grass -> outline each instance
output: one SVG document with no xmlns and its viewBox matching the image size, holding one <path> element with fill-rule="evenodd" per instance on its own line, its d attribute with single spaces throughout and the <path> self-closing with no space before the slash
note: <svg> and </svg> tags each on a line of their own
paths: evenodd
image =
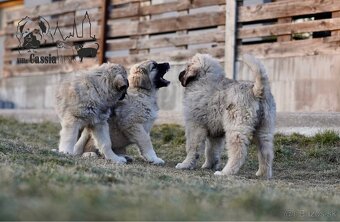
<svg viewBox="0 0 340 222">
<path fill-rule="evenodd" d="M 199 169 L 191 171 L 180 171 L 173 168 L 185 157 L 185 138 L 183 128 L 176 125 L 165 125 L 155 126 L 151 134 L 156 151 L 166 162 L 166 166 L 153 166 L 145 163 L 139 158 L 135 146 L 128 150 L 135 160 L 132 164 L 117 166 L 103 159 L 86 159 L 61 155 L 50 150 L 57 148 L 59 125 L 51 123 L 33 124 L 20 123 L 12 119 L 0 118 L 0 220 L 340 220 L 340 189 L 339 185 L 340 165 L 340 136 L 333 132 L 327 132 L 311 137 L 294 134 L 290 136 L 275 135 L 275 148 L 274 179 L 270 180 L 259 179 L 254 175 L 257 169 L 256 150 L 254 146 L 250 147 L 247 159 L 238 176 L 228 177 L 215 177 L 213 171 Z M 223 155 L 223 161 L 226 162 L 227 157 Z"/>
</svg>

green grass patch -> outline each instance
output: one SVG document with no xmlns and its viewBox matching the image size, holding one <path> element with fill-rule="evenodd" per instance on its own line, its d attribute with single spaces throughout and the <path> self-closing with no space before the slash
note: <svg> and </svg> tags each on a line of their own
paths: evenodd
<svg viewBox="0 0 340 222">
<path fill-rule="evenodd" d="M 160 125 L 154 127 L 151 134 L 153 144 L 158 155 L 166 161 L 165 166 L 153 166 L 144 162 L 140 157 L 135 146 L 131 146 L 128 151 L 135 159 L 132 164 L 117 166 L 103 159 L 86 159 L 59 154 L 51 150 L 57 148 L 60 125 L 51 123 L 33 124 L 20 123 L 14 120 L 0 117 L 0 220 L 340 220 L 339 172 L 340 140 L 339 135 L 330 131 L 310 137 L 294 134 L 290 136 L 275 135 L 274 180 L 265 180 L 254 176 L 258 166 L 257 149 L 252 143 L 248 151 L 247 159 L 238 176 L 228 177 L 216 177 L 211 170 L 198 169 L 190 171 L 175 170 L 174 166 L 185 158 L 185 135 L 183 127 L 176 125 Z M 225 165 L 227 158 L 225 151 L 222 158 Z M 204 162 L 202 157 L 199 162 L 199 167 Z"/>
</svg>

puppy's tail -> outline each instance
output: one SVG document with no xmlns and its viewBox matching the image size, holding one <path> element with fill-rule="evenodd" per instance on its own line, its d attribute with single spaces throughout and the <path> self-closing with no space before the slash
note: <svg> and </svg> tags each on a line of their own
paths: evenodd
<svg viewBox="0 0 340 222">
<path fill-rule="evenodd" d="M 245 64 L 249 66 L 250 69 L 256 74 L 255 81 L 253 88 L 253 92 L 255 96 L 255 97 L 262 98 L 263 98 L 264 92 L 265 90 L 269 88 L 269 83 L 267 75 L 264 67 L 262 63 L 252 55 L 250 54 L 244 54 L 243 56 L 243 60 Z"/>
</svg>

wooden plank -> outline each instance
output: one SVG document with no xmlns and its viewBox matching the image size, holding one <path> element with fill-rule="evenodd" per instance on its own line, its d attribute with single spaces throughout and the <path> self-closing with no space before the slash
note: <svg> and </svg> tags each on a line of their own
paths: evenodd
<svg viewBox="0 0 340 222">
<path fill-rule="evenodd" d="M 5 42 L 5 47 L 6 49 L 10 49 L 17 48 L 19 43 L 16 37 L 12 35 L 6 35 Z M 92 39 L 88 34 L 90 30 L 89 28 L 84 28 L 84 33 L 88 33 L 82 38 L 72 37 L 66 40 L 68 41 L 65 42 L 80 42 L 78 41 L 86 42 L 93 41 L 93 37 Z M 47 38 L 46 40 L 46 44 L 56 44 L 54 43 L 58 40 L 62 40 L 61 36 L 57 35 L 52 39 L 53 38 Z M 97 26 L 92 26 L 92 33 L 99 33 L 99 27 Z M 63 29 L 63 34 L 72 32 L 72 28 L 66 28 L 68 29 Z"/>
<path fill-rule="evenodd" d="M 337 11 L 335 12 L 332 13 L 332 18 L 340 18 L 340 11 Z M 340 27 L 339 30 L 332 31 L 331 34 L 333 36 L 340 36 Z"/>
<path fill-rule="evenodd" d="M 288 34 L 290 35 L 295 33 L 312 32 L 329 30 L 331 31 L 340 29 L 340 18 L 334 18 L 330 19 L 326 19 L 309 21 L 298 23 L 276 24 L 250 28 L 242 28 L 238 30 L 238 38 L 242 39 L 247 38 L 262 37 L 275 35 L 274 36 L 286 35 Z"/>
<path fill-rule="evenodd" d="M 165 61 L 182 62 L 186 62 L 189 58 L 193 56 L 197 53 L 207 53 L 217 58 L 218 58 L 222 59 L 224 55 L 224 47 L 217 47 L 215 48 L 204 48 L 189 50 L 181 50 L 162 52 L 156 53 L 131 55 L 122 57 L 118 57 L 108 58 L 108 61 L 112 62 L 117 63 L 123 64 L 129 67 L 136 63 L 149 59 L 153 59 L 159 61 Z"/>
<path fill-rule="evenodd" d="M 111 10 L 108 17 L 110 19 L 115 19 L 120 18 L 131 17 L 139 15 L 139 11 L 140 5 L 139 3 L 129 3 L 128 6 L 121 8 L 115 8 L 111 9 Z"/>
<path fill-rule="evenodd" d="M 237 20 L 236 16 L 237 10 L 237 0 L 231 0 L 227 2 L 226 9 L 226 19 L 225 24 L 226 22 L 225 41 L 225 68 L 226 76 L 231 79 L 235 79 L 235 64 L 236 50 L 235 46 L 236 36 L 236 26 Z"/>
<path fill-rule="evenodd" d="M 206 35 L 194 34 L 177 36 L 165 37 L 150 39 L 145 39 L 123 40 L 119 41 L 115 40 L 107 41 L 108 47 L 108 51 L 113 51 L 134 48 L 146 49 L 150 48 L 171 47 L 192 44 L 215 43 L 223 43 L 225 39 L 225 32 L 212 32 Z"/>
<path fill-rule="evenodd" d="M 110 0 L 110 4 L 113 5 L 119 5 L 124 4 L 137 2 L 141 2 L 143 0 Z"/>
<path fill-rule="evenodd" d="M 134 48 L 136 48 L 137 44 L 137 39 L 125 39 L 123 40 L 108 40 L 106 41 L 107 47 L 107 51 L 111 51 L 124 50 Z"/>
<path fill-rule="evenodd" d="M 45 56 L 50 54 L 54 56 L 60 55 L 64 56 L 68 56 L 77 55 L 77 53 L 75 49 L 58 49 L 55 47 L 51 47 L 49 48 L 43 48 L 35 50 L 35 52 L 33 53 L 23 52 L 19 53 L 19 51 L 6 51 L 4 55 L 4 61 L 8 61 L 17 60 L 17 58 L 29 58 L 30 54 L 34 54 L 36 56 Z"/>
<path fill-rule="evenodd" d="M 238 22 L 245 22 L 261 20 L 280 18 L 300 15 L 304 15 L 325 12 L 340 11 L 340 0 L 304 0 L 302 1 L 288 1 L 280 2 L 268 3 L 252 6 L 243 6 L 239 7 L 239 13 Z"/>
<path fill-rule="evenodd" d="M 22 5 L 24 4 L 24 1 L 22 0 L 13 0 L 11 1 L 6 1 L 0 2 L 0 9 L 11 7 Z"/>
<path fill-rule="evenodd" d="M 217 12 L 212 14 L 210 13 L 202 13 L 172 18 L 160 19 L 140 22 L 136 21 L 126 22 L 115 22 L 109 26 L 108 36 L 113 37 L 137 35 L 168 32 L 188 29 L 201 28 L 215 26 L 225 24 L 225 12 Z"/>
<path fill-rule="evenodd" d="M 99 7 L 100 5 L 100 1 L 93 1 L 73 0 L 68 0 L 64 1 L 61 1 L 55 2 L 48 4 L 44 4 L 38 5 L 34 7 L 29 8 L 25 8 L 13 11 L 6 13 L 6 21 L 8 22 L 22 19 L 23 17 L 28 16 L 31 18 L 36 18 L 39 16 L 47 16 L 65 13 L 77 10 L 77 11 L 82 10 L 90 9 Z"/>
<path fill-rule="evenodd" d="M 86 58 L 84 63 L 77 62 L 60 64 L 31 64 L 9 65 L 5 65 L 4 68 L 4 73 L 7 77 L 20 76 L 25 76 L 44 75 L 62 73 L 67 73 L 79 70 L 80 69 L 84 69 L 92 67 L 98 64 L 98 62 L 94 59 L 90 59 Z"/>
<path fill-rule="evenodd" d="M 191 2 L 190 0 L 183 0 L 179 1 L 160 4 L 145 6 L 141 7 L 140 10 L 141 15 L 154 14 L 159 14 L 167 12 L 177 11 L 189 9 Z"/>
<path fill-rule="evenodd" d="M 198 8 L 207 6 L 218 5 L 226 4 L 226 3 L 228 0 L 227 1 L 223 0 L 192 0 L 191 3 L 191 8 Z"/>
<path fill-rule="evenodd" d="M 292 40 L 292 36 L 291 34 L 287 34 L 287 35 L 278 36 L 277 39 L 278 42 L 290 41 Z M 284 24 L 288 23 L 288 24 L 292 22 L 292 17 L 287 17 L 285 18 L 279 18 L 278 20 L 278 24 Z"/>
<path fill-rule="evenodd" d="M 50 29 L 52 33 L 53 33 L 56 27 L 58 21 L 58 27 L 63 28 L 69 27 L 73 25 L 74 23 L 74 12 L 69 12 L 71 13 L 66 13 L 62 15 L 61 15 L 57 18 L 49 18 L 48 21 L 50 25 Z M 8 34 L 15 34 L 17 30 L 17 27 L 13 24 L 7 24 L 5 28 L 5 32 Z M 99 13 L 92 13 L 89 15 L 91 20 L 92 25 L 93 24 L 100 21 L 102 15 L 98 12 Z M 81 25 L 81 21 L 83 20 L 84 16 L 85 15 L 75 16 L 76 24 L 77 26 Z"/>
<path fill-rule="evenodd" d="M 138 2 L 134 4 L 127 1 L 127 3 L 130 3 L 125 7 L 121 8 L 113 9 L 110 14 L 110 19 L 119 18 L 130 17 L 138 15 L 151 15 L 160 14 L 168 12 L 185 10 L 193 8 L 199 8 L 201 7 L 214 5 L 225 4 L 225 0 L 196 0 L 192 1 L 188 0 L 182 0 L 180 1 L 170 2 L 166 3 L 151 5 L 139 6 Z"/>
<path fill-rule="evenodd" d="M 327 38 L 323 39 L 324 38 L 318 38 L 316 39 L 311 39 L 295 41 L 270 43 L 249 45 L 242 45 L 238 46 L 238 54 L 241 55 L 245 53 L 251 53 L 260 58 L 276 58 L 285 57 L 302 56 L 323 55 L 336 54 L 340 54 L 340 42 L 327 42 Z"/>
</svg>

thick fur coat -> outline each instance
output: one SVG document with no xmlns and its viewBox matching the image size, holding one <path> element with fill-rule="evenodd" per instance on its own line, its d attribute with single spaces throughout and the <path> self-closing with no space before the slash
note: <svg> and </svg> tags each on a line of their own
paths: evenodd
<svg viewBox="0 0 340 222">
<path fill-rule="evenodd" d="M 131 144 L 135 144 L 138 146 L 141 156 L 147 161 L 153 164 L 162 164 L 165 162 L 156 155 L 151 142 L 150 133 L 153 124 L 157 117 L 158 111 L 159 109 L 157 103 L 157 93 L 159 88 L 168 86 L 170 82 L 164 79 L 163 77 L 170 67 L 168 63 L 158 63 L 150 60 L 134 66 L 131 68 L 129 77 L 128 77 L 130 86 L 125 99 L 117 103 L 108 122 L 110 127 L 110 135 L 112 144 L 112 148 L 115 153 L 120 154 L 129 160 L 130 158 L 126 156 L 126 147 Z M 83 133 L 81 139 L 85 145 L 86 142 L 84 151 L 81 146 L 77 152 L 79 154 L 85 152 L 93 152 L 96 148 L 91 140 L 87 141 L 86 134 Z"/>
<path fill-rule="evenodd" d="M 85 128 L 92 133 L 97 145 L 103 152 L 106 158 L 119 163 L 126 162 L 124 158 L 119 157 L 112 152 L 111 145 L 109 137 L 107 121 L 111 113 L 111 108 L 116 104 L 119 99 L 123 99 L 128 87 L 127 74 L 123 66 L 116 64 L 104 64 L 97 68 L 89 71 L 78 72 L 74 76 L 63 81 L 59 86 L 56 95 L 56 107 L 57 113 L 60 119 L 62 128 L 60 132 L 60 136 L 59 151 L 65 153 L 74 154 L 74 147 L 78 138 L 79 131 Z"/>
<path fill-rule="evenodd" d="M 276 110 L 275 102 L 270 90 L 268 79 L 263 66 L 259 61 L 252 56 L 248 55 L 244 56 L 244 62 L 249 65 L 256 78 L 255 82 L 247 81 L 236 81 L 226 78 L 222 67 L 217 60 L 208 55 L 200 54 L 196 54 L 191 60 L 184 71 L 180 74 L 179 79 L 185 88 L 183 103 L 184 110 L 187 156 L 183 162 L 178 164 L 175 168 L 182 169 L 192 169 L 196 167 L 196 162 L 200 155 L 200 151 L 205 148 L 205 155 L 206 159 L 203 168 L 207 168 L 220 169 L 220 158 L 222 150 L 226 146 L 228 150 L 228 162 L 222 171 L 218 171 L 214 174 L 221 175 L 229 175 L 236 174 L 244 163 L 247 153 L 247 149 L 253 136 L 258 144 L 259 169 L 255 175 L 261 176 L 272 177 L 273 145 L 273 138 L 275 123 Z"/>
</svg>

